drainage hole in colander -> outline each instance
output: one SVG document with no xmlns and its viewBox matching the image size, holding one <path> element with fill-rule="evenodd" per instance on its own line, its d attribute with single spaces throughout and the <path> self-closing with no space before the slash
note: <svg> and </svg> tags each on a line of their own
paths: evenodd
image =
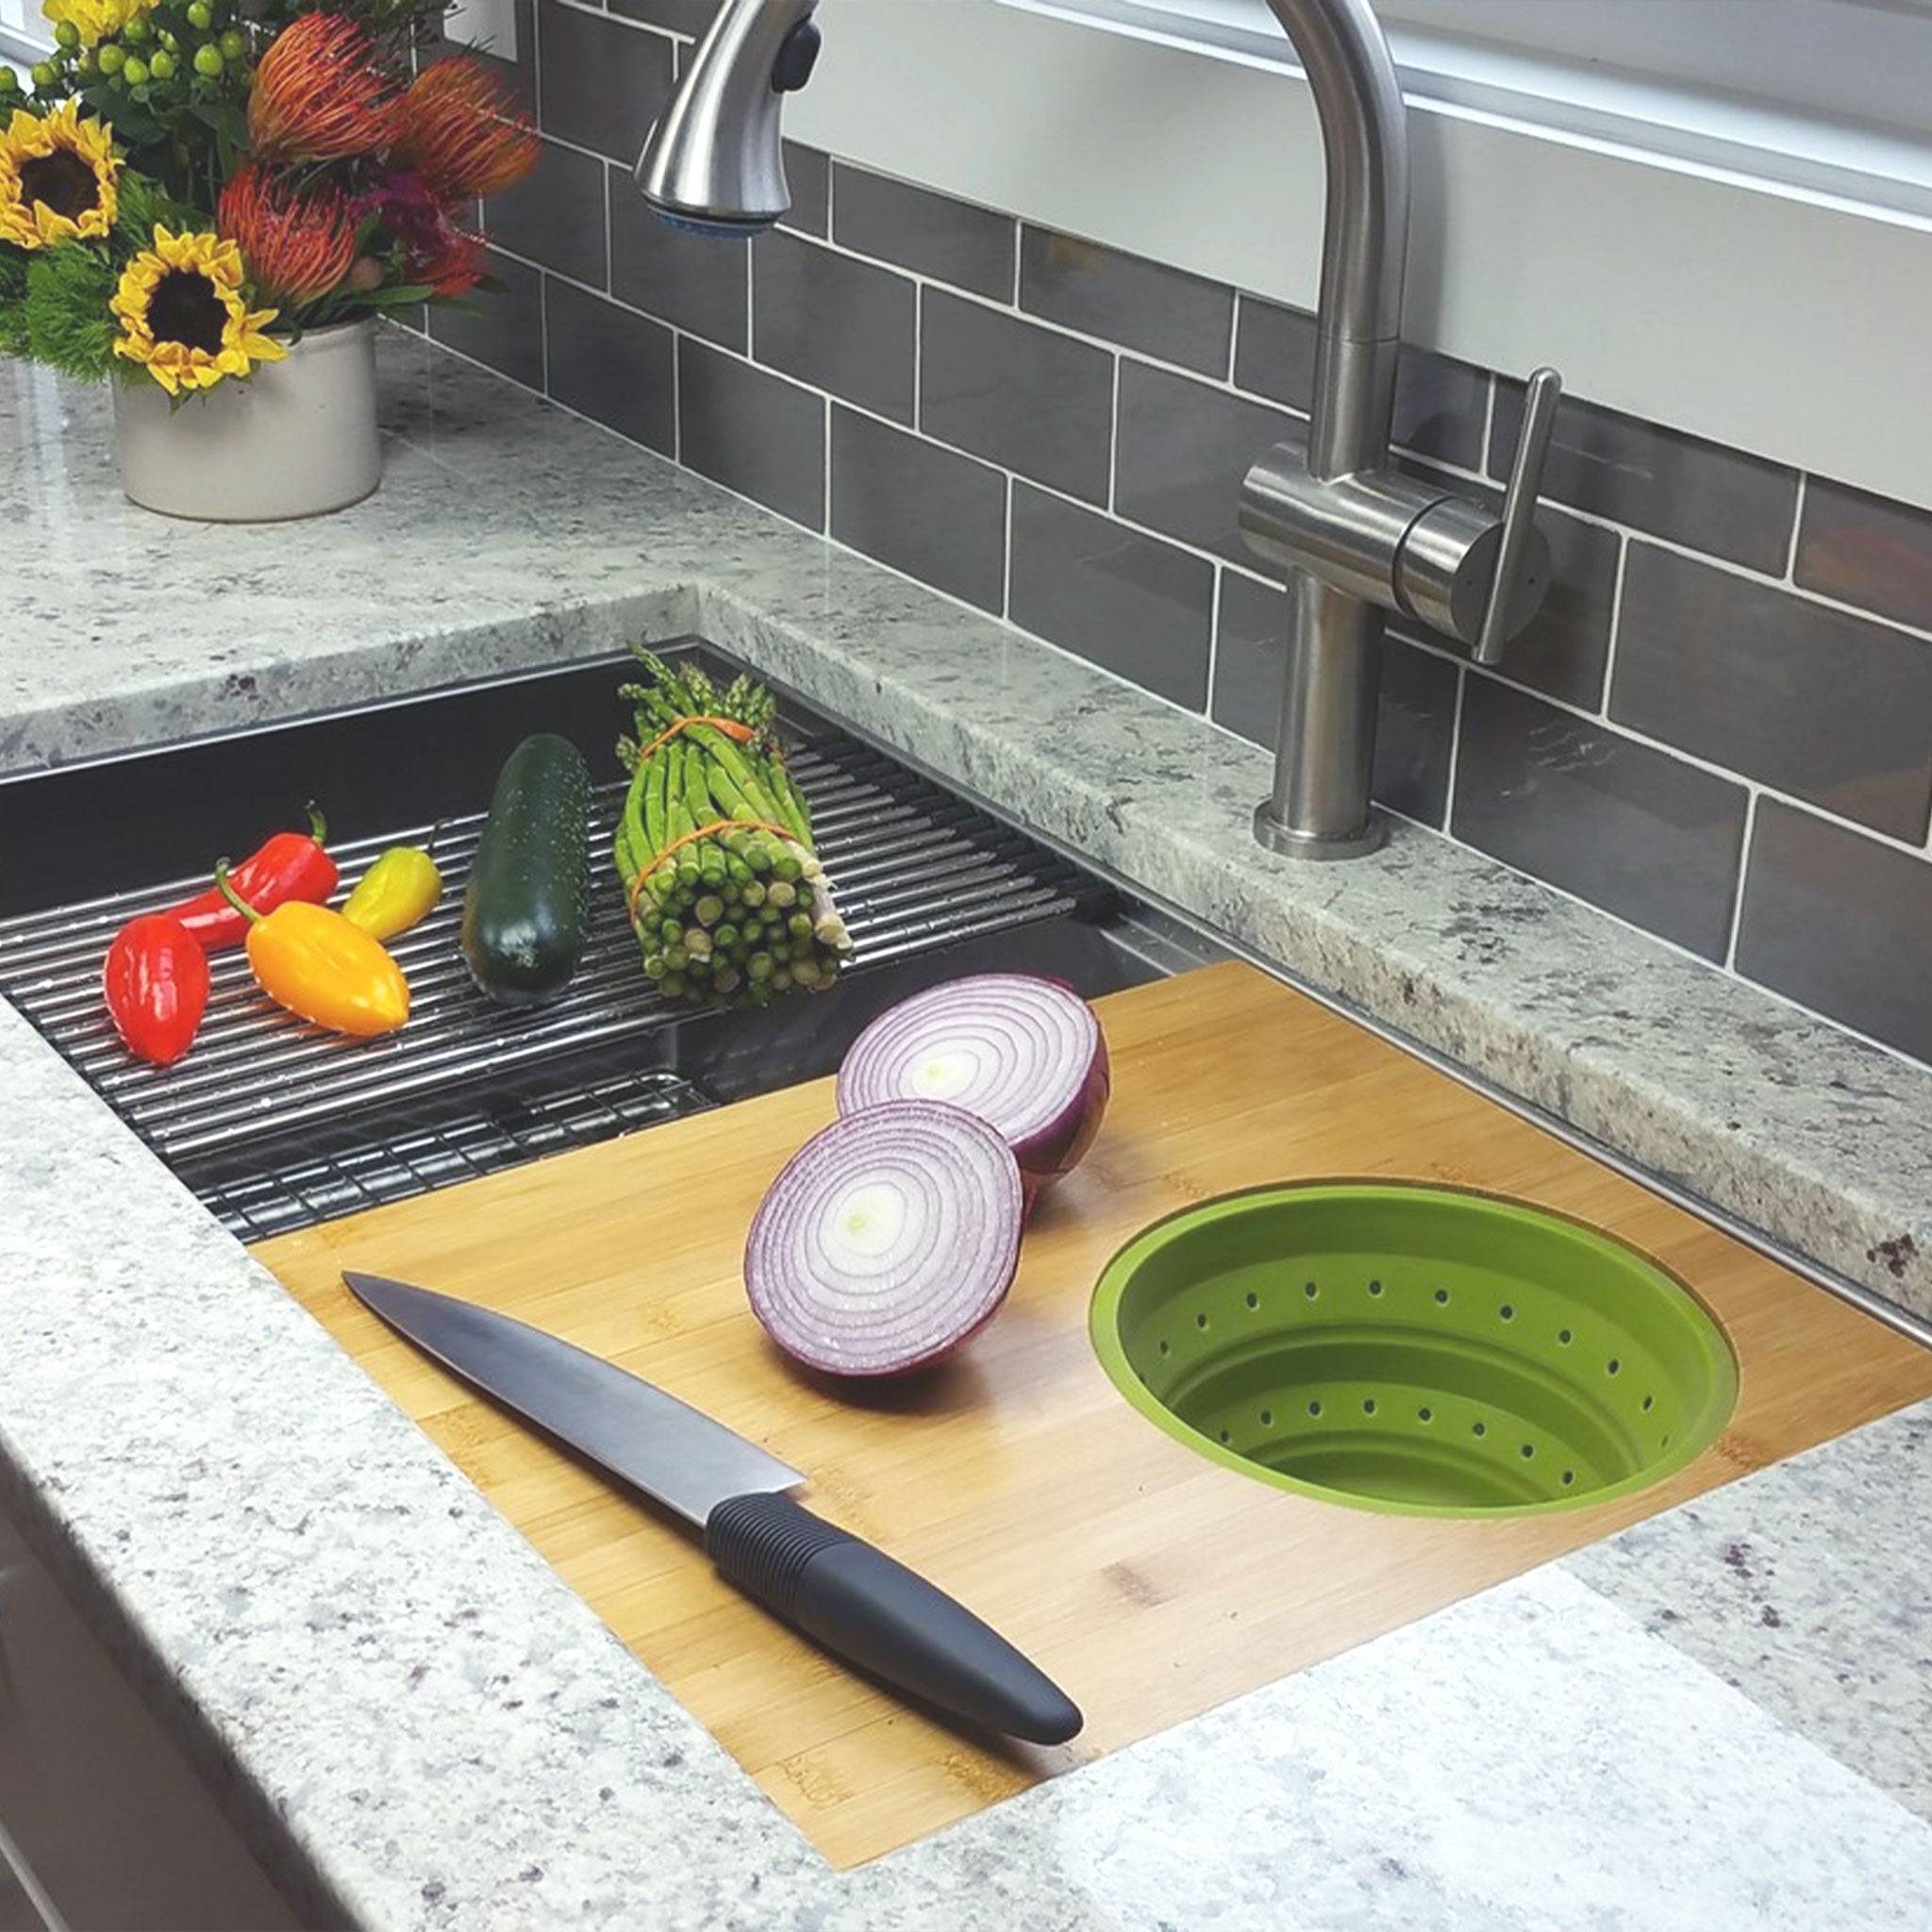
<svg viewBox="0 0 1932 1932">
<path fill-rule="evenodd" d="M 1258 1308 L 1259 1303 L 1258 1293 L 1251 1291 L 1245 1296 L 1246 1305 L 1251 1310 Z"/>
<path fill-rule="evenodd" d="M 1204 1311 L 1197 1313 L 1195 1318 L 1197 1328 L 1204 1331 L 1209 1326 L 1208 1314 Z"/>
<path fill-rule="evenodd" d="M 1424 1407 L 1418 1409 L 1418 1420 L 1425 1424 L 1433 1420 L 1433 1410 L 1427 1407 Z"/>
<path fill-rule="evenodd" d="M 1435 1291 L 1434 1300 L 1440 1305 L 1446 1306 L 1450 1300 L 1450 1292 L 1445 1289 L 1440 1288 Z"/>
<path fill-rule="evenodd" d="M 1473 1424 L 1473 1433 L 1479 1438 L 1487 1435 L 1487 1426 L 1484 1422 L 1478 1421 Z"/>
<path fill-rule="evenodd" d="M 1318 1284 L 1312 1280 L 1305 1282 L 1304 1292 L 1308 1299 L 1315 1299 L 1319 1292 Z"/>
<path fill-rule="evenodd" d="M 1372 1279 L 1368 1284 L 1368 1291 L 1371 1296 L 1379 1296 L 1383 1291 L 1383 1283 L 1378 1279 Z"/>
<path fill-rule="evenodd" d="M 1654 1407 L 1655 1398 L 1653 1394 L 1648 1393 L 1642 1399 L 1641 1406 L 1642 1411 L 1649 1412 Z"/>
<path fill-rule="evenodd" d="M 1219 1440 L 1224 1445 L 1231 1443 L 1231 1432 L 1224 1427 L 1219 1433 Z"/>
<path fill-rule="evenodd" d="M 1323 1404 L 1318 1400 L 1311 1400 L 1307 1405 L 1307 1412 L 1310 1417 L 1319 1418 L 1323 1411 Z"/>
<path fill-rule="evenodd" d="M 1566 1346 L 1570 1344 L 1574 1338 L 1572 1330 L 1565 1328 L 1558 1331 L 1557 1338 L 1559 1343 Z"/>
<path fill-rule="evenodd" d="M 1273 1425 L 1274 1418 L 1272 1409 L 1264 1408 L 1259 1411 L 1259 1421 L 1262 1426 L 1268 1427 Z"/>
<path fill-rule="evenodd" d="M 1607 1374 L 1612 1376 L 1618 1375 L 1621 1370 L 1621 1362 L 1619 1358 L 1611 1357 L 1607 1364 Z"/>
<path fill-rule="evenodd" d="M 1372 1415 L 1375 1413 L 1377 1406 L 1375 1399 L 1371 1397 L 1363 1400 L 1362 1407 L 1364 1413 Z"/>
<path fill-rule="evenodd" d="M 1158 1346 L 1160 1355 L 1165 1356 L 1171 1352 L 1170 1344 L 1167 1340 L 1163 1339 L 1158 1341 Z"/>
<path fill-rule="evenodd" d="M 1505 1304 L 1500 1307 L 1499 1311 L 1500 1318 L 1507 1322 L 1514 1319 L 1515 1311 L 1513 1305 Z"/>
<path fill-rule="evenodd" d="M 1574 1471 L 1567 1470 L 1562 1473 L 1561 1481 L 1566 1487 L 1574 1483 Z"/>
<path fill-rule="evenodd" d="M 1535 1454 L 1534 1444 L 1523 1443 L 1520 1449 L 1520 1455 L 1525 1459 L 1533 1458 Z"/>
</svg>

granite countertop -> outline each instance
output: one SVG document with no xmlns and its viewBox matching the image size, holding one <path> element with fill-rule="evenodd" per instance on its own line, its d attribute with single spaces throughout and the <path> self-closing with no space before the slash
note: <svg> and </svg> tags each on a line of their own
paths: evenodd
<svg viewBox="0 0 1932 1932">
<path fill-rule="evenodd" d="M 460 1475 L 7 1008 L 0 1010 L 0 1476 L 12 1505 L 290 1885 L 323 1911 L 374 1926 L 941 1927 L 1793 1927 L 1932 1924 L 1931 1405 L 1892 1417 L 1113 1756 L 851 1874 L 836 1874 Z M 115 493 L 102 401 L 0 366 L 0 508 L 16 558 L 0 641 L 0 770 L 32 768 L 610 648 L 634 634 L 695 632 L 1301 974 L 1919 1312 L 1932 1311 L 1932 1077 L 1425 832 L 1401 825 L 1386 852 L 1351 867 L 1307 869 L 1261 855 L 1244 830 L 1266 760 L 1213 727 L 822 541 L 440 354 L 400 338 L 385 344 L 388 476 L 372 502 L 317 525 L 226 531 L 152 519 Z"/>
</svg>

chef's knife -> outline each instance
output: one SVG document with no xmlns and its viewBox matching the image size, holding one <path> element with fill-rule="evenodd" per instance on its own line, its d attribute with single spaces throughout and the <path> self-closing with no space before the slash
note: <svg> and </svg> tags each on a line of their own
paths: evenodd
<svg viewBox="0 0 1932 1932">
<path fill-rule="evenodd" d="M 699 1528 L 708 1553 L 722 1575 L 824 1647 L 879 1679 L 975 1724 L 1041 1744 L 1064 1742 L 1081 1728 L 1082 1715 L 1063 1691 L 995 1631 L 940 1590 L 869 1544 L 813 1515 L 785 1493 L 806 1478 L 757 1445 L 636 1375 L 553 1335 L 474 1304 L 386 1278 L 345 1271 L 345 1284 L 380 1318 L 440 1362 Z"/>
</svg>

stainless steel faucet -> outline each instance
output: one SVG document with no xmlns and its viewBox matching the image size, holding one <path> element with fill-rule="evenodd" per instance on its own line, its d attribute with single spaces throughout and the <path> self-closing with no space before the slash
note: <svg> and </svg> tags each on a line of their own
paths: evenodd
<svg viewBox="0 0 1932 1932">
<path fill-rule="evenodd" d="M 1390 458 L 1409 206 L 1406 112 L 1393 62 L 1369 0 L 1269 0 L 1303 63 L 1316 105 L 1325 154 L 1326 199 L 1312 404 L 1307 427 L 1262 453 L 1241 484 L 1240 524 L 1250 549 L 1288 573 L 1290 591 L 1286 676 L 1272 793 L 1256 811 L 1256 837 L 1273 851 L 1323 860 L 1357 857 L 1381 844 L 1386 828 L 1369 806 L 1384 614 L 1397 611 L 1469 644 L 1474 661 L 1491 664 L 1541 605 L 1547 575 L 1548 544 L 1533 522 L 1542 465 L 1561 386 L 1555 370 L 1538 369 L 1528 380 L 1523 424 L 1501 511 L 1391 468 Z M 712 233 L 747 234 L 768 227 L 790 208 L 779 132 L 782 94 L 804 85 L 819 49 L 814 0 L 724 0 L 669 105 L 647 137 L 635 175 L 644 199 L 670 222 Z"/>
</svg>

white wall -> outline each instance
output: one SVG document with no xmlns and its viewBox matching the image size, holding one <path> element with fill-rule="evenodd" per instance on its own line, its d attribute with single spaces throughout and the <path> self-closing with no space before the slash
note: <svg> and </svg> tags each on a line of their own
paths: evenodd
<svg viewBox="0 0 1932 1932">
<path fill-rule="evenodd" d="M 1510 373 L 1553 361 L 1574 393 L 1907 501 L 1932 507 L 1932 223 L 1438 104 L 1411 103 L 1415 189 L 1407 335 L 1413 341 Z M 1312 305 L 1320 240 L 1322 162 L 1312 106 L 1299 75 L 981 0 L 822 0 L 824 51 L 812 84 L 787 106 L 788 133 L 868 165 L 1307 307 Z"/>
</svg>

